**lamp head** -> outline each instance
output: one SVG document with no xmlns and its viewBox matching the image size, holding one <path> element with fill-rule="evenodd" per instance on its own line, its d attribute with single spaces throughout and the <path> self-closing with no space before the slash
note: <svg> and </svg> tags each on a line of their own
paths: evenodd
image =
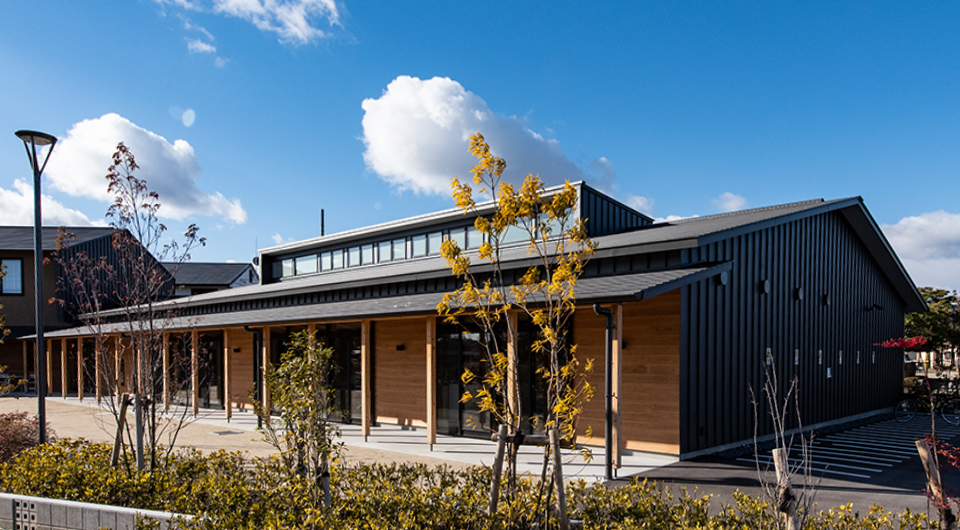
<svg viewBox="0 0 960 530">
<path fill-rule="evenodd" d="M 36 146 L 54 145 L 57 141 L 57 138 L 51 135 L 37 131 L 23 130 L 15 131 L 16 136 L 26 143 L 31 143 Z"/>
</svg>

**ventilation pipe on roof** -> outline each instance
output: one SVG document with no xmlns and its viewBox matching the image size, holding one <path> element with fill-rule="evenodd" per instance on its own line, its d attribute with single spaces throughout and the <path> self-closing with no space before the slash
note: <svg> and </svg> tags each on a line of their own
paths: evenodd
<svg viewBox="0 0 960 530">
<path fill-rule="evenodd" d="M 263 371 L 261 366 L 262 344 L 263 339 L 261 330 L 251 328 L 245 324 L 243 327 L 244 331 L 253 334 L 253 349 L 255 384 L 255 390 L 259 400 L 263 400 Z M 263 427 L 263 420 L 260 414 L 257 414 L 257 419 L 258 429 Z"/>
<path fill-rule="evenodd" d="M 602 308 L 601 304 L 597 303 L 592 306 L 597 315 L 604 316 L 606 321 L 605 338 L 605 429 L 604 433 L 605 441 L 605 481 L 613 481 L 612 463 L 613 453 L 612 439 L 613 435 L 613 424 L 612 403 L 613 397 L 612 382 L 613 378 L 612 367 L 612 336 L 614 327 L 613 314 L 610 310 Z"/>
</svg>

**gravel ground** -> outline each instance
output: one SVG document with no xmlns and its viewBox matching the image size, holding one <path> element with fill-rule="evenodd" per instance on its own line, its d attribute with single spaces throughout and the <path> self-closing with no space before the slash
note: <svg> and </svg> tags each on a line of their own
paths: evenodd
<svg viewBox="0 0 960 530">
<path fill-rule="evenodd" d="M 63 403 L 55 398 L 49 398 L 45 401 L 48 426 L 61 438 L 80 438 L 97 442 L 112 442 L 115 436 L 116 424 L 113 414 L 107 409 Z M 243 451 L 252 456 L 265 456 L 277 452 L 271 445 L 261 440 L 260 435 L 254 432 L 237 429 L 225 430 L 221 427 L 199 422 L 186 422 L 177 435 L 176 445 L 191 446 L 203 451 L 213 451 L 222 449 L 228 451 Z M 372 462 L 423 463 L 431 466 L 446 465 L 456 469 L 466 469 L 470 465 L 460 462 L 364 447 L 346 446 L 345 455 L 347 463 Z M 37 413 L 37 399 L 33 397 L 2 397 L 0 401 L 0 413 L 24 411 L 32 415 Z M 133 414 L 128 412 L 128 422 L 133 423 Z"/>
</svg>

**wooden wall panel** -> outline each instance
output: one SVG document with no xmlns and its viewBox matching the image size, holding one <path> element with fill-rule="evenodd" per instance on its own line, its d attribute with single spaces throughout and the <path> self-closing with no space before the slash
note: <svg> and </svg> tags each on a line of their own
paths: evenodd
<svg viewBox="0 0 960 530">
<path fill-rule="evenodd" d="M 374 370 L 374 416 L 378 422 L 418 426 L 426 426 L 426 323 L 423 319 L 378 321 L 375 323 L 373 356 Z M 405 348 L 401 351 L 397 351 L 397 346 L 402 344 Z"/>
<path fill-rule="evenodd" d="M 676 290 L 648 300 L 623 304 L 623 359 L 621 408 L 622 414 L 622 447 L 627 449 L 679 454 L 679 426 L 680 291 Z M 579 427 L 582 435 L 588 426 L 593 429 L 593 437 L 583 441 L 591 445 L 603 445 L 604 411 L 604 337 L 605 319 L 593 313 L 591 307 L 578 308 L 574 321 L 574 340 L 578 345 L 578 355 L 582 363 L 592 358 L 595 367 L 588 380 L 597 393 L 585 406 Z"/>
<path fill-rule="evenodd" d="M 255 388 L 254 369 L 254 349 L 253 334 L 245 331 L 241 327 L 224 330 L 230 349 L 230 380 L 229 384 L 230 396 L 225 396 L 225 400 L 231 403 L 233 407 L 245 410 L 252 410 L 250 395 Z"/>
</svg>

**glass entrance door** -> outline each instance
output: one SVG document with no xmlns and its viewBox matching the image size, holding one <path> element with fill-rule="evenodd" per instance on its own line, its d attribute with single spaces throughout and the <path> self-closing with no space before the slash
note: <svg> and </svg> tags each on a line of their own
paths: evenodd
<svg viewBox="0 0 960 530">
<path fill-rule="evenodd" d="M 460 401 L 465 391 L 475 395 L 481 389 L 481 382 L 487 371 L 488 364 L 481 333 L 458 325 L 440 325 L 437 334 L 437 371 L 438 377 L 437 424 L 439 433 L 457 436 L 487 436 L 492 428 L 492 420 L 488 412 L 481 412 L 476 400 Z M 461 378 L 466 369 L 476 376 L 470 383 L 464 384 Z"/>
</svg>

